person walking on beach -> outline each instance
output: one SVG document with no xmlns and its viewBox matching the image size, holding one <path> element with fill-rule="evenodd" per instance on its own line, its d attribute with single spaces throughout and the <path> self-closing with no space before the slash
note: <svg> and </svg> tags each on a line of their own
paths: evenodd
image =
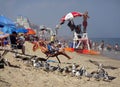
<svg viewBox="0 0 120 87">
<path fill-rule="evenodd" d="M 90 18 L 88 15 L 88 11 L 84 11 L 86 12 L 83 14 L 83 33 L 86 33 L 86 29 L 88 24 L 87 21 L 88 18 Z"/>
</svg>

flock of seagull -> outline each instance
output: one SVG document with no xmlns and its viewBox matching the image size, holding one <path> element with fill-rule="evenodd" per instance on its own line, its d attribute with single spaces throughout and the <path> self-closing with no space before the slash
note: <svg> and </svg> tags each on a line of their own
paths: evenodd
<svg viewBox="0 0 120 87">
<path fill-rule="evenodd" d="M 55 66 L 50 65 L 49 61 L 45 60 L 47 59 L 41 58 L 37 58 L 36 56 L 31 58 L 29 59 L 30 58 L 26 58 L 28 59 L 24 58 L 21 60 L 30 60 L 29 62 L 33 67 L 41 69 L 47 72 L 57 72 L 64 75 L 64 76 L 69 75 L 72 77 L 78 77 L 76 78 L 81 79 L 83 77 L 87 77 L 89 82 L 91 78 L 93 78 L 98 81 L 102 80 L 105 81 L 109 82 L 116 78 L 116 77 L 109 76 L 108 74 L 109 73 L 105 71 L 104 66 L 104 65 L 100 63 L 98 66 L 98 67 L 95 71 L 89 72 L 87 71 L 85 66 L 79 67 L 80 66 L 75 63 L 72 64 L 68 66 L 66 66 L 62 68 L 60 64 L 59 64 Z M 13 65 L 11 65 L 9 61 L 5 60 L 8 65 L 13 67 Z M 14 67 L 16 67 L 15 65 Z"/>
<path fill-rule="evenodd" d="M 111 81 L 112 80 L 108 74 L 103 67 L 103 64 L 99 64 L 99 65 L 96 71 L 92 71 L 91 73 L 87 72 L 86 68 L 84 67 L 86 66 L 78 67 L 80 66 L 74 63 L 72 65 L 68 66 L 66 66 L 63 68 L 60 67 L 60 64 L 59 64 L 56 66 L 54 66 L 50 65 L 50 63 L 46 61 L 41 61 L 37 59 L 34 58 L 31 60 L 33 67 L 42 69 L 47 72 L 55 72 L 56 71 L 62 74 L 69 75 L 73 77 L 78 77 L 76 78 L 81 79 L 83 76 L 88 78 L 88 80 L 89 82 L 91 78 L 93 78 L 98 81 L 102 80 L 105 81 Z"/>
</svg>

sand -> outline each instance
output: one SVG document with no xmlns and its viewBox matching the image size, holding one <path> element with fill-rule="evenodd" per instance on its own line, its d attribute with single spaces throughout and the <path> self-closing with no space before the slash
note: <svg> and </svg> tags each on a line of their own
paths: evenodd
<svg viewBox="0 0 120 87">
<path fill-rule="evenodd" d="M 59 56 L 60 59 L 62 63 L 61 66 L 62 67 L 72 65 L 70 64 L 75 63 L 79 65 L 81 66 L 79 67 L 85 66 L 88 72 L 90 72 L 96 70 L 97 70 L 97 66 L 94 64 L 89 62 L 89 60 L 96 61 L 103 64 L 103 65 L 108 66 L 113 66 L 119 68 L 117 69 L 105 69 L 111 77 L 112 76 L 116 77 L 115 79 L 109 82 L 101 81 L 103 80 L 97 81 L 93 78 L 89 80 L 91 81 L 87 81 L 88 78 L 84 77 L 80 78 L 82 79 L 75 78 L 77 77 L 72 77 L 69 75 L 64 75 L 59 73 L 53 72 L 49 72 L 49 73 L 42 70 L 41 69 L 30 66 L 27 66 L 25 61 L 19 60 L 13 57 L 13 53 L 8 53 L 5 57 L 6 60 L 7 58 L 9 62 L 14 65 L 20 66 L 20 68 L 15 68 L 7 66 L 6 65 L 4 69 L 0 69 L 0 87 L 120 87 L 120 60 L 117 60 L 101 56 L 102 55 L 89 55 L 79 54 L 75 52 L 67 52 L 70 56 L 74 57 L 73 59 L 69 60 L 63 56 Z M 25 43 L 26 47 L 26 53 L 28 54 L 40 56 L 45 58 L 45 55 L 39 50 L 38 50 L 35 52 L 32 51 L 32 44 L 31 44 L 27 42 Z M 59 63 L 54 63 L 50 62 L 51 65 L 56 65 Z M 56 58 L 50 58 L 50 60 L 54 60 L 57 61 Z"/>
</svg>

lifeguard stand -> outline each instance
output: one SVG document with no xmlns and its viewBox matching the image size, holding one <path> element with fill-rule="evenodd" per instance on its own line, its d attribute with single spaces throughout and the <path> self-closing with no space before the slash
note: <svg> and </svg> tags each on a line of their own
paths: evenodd
<svg viewBox="0 0 120 87">
<path fill-rule="evenodd" d="M 80 46 L 81 42 L 86 40 L 87 48 L 89 51 L 90 49 L 89 41 L 87 33 L 83 33 L 81 38 L 78 38 L 78 35 L 80 34 L 78 34 L 74 31 L 73 44 L 73 48 L 78 48 Z"/>
</svg>

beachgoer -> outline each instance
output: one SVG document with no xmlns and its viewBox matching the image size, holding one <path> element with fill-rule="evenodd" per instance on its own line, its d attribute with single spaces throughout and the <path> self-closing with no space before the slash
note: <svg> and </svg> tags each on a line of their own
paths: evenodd
<svg viewBox="0 0 120 87">
<path fill-rule="evenodd" d="M 4 41 L 3 41 L 5 46 L 9 44 L 8 42 L 8 38 L 5 38 Z"/>
<path fill-rule="evenodd" d="M 25 43 L 25 39 L 24 34 L 21 34 L 18 38 L 18 44 L 23 45 Z"/>
<path fill-rule="evenodd" d="M 110 51 L 112 50 L 112 46 L 110 44 L 106 44 L 106 48 L 109 52 Z"/>
<path fill-rule="evenodd" d="M 54 47 L 54 42 L 49 42 L 51 43 L 47 44 L 47 47 L 50 54 L 52 54 L 56 52 L 57 51 L 55 45 Z"/>
<path fill-rule="evenodd" d="M 100 45 L 102 52 L 104 49 L 104 40 L 102 40 Z"/>
<path fill-rule="evenodd" d="M 82 31 L 81 30 L 81 24 L 75 26 L 75 31 L 77 35 L 77 36 L 80 40 L 81 36 L 82 35 L 80 35 Z"/>
<path fill-rule="evenodd" d="M 88 24 L 87 21 L 88 18 L 90 18 L 88 15 L 88 11 L 84 11 L 86 12 L 83 14 L 83 33 L 86 33 L 86 29 Z"/>
<path fill-rule="evenodd" d="M 82 33 L 81 32 L 81 24 L 77 25 L 75 27 L 75 32 L 78 34 Z"/>
<path fill-rule="evenodd" d="M 116 43 L 114 48 L 116 52 L 117 51 L 120 51 L 118 43 Z"/>
<path fill-rule="evenodd" d="M 60 48 L 59 46 L 59 49 L 57 45 L 56 47 L 53 42 L 51 43 L 47 43 L 49 42 L 43 41 L 42 40 L 34 44 L 33 49 L 33 51 L 36 51 L 37 48 L 40 48 L 42 52 L 48 56 L 52 56 L 53 57 L 55 55 L 63 55 L 69 59 L 73 59 L 65 53 L 65 50 Z"/>
<path fill-rule="evenodd" d="M 70 20 L 72 21 L 69 21 L 67 25 L 68 25 L 68 26 L 71 30 L 72 32 L 75 28 L 75 26 L 74 21 Z"/>
<path fill-rule="evenodd" d="M 55 35 L 52 35 L 51 38 L 51 40 L 49 41 L 54 42 L 55 40 Z"/>
<path fill-rule="evenodd" d="M 14 49 L 21 49 L 23 54 L 25 54 L 25 46 L 23 44 L 25 43 L 23 43 L 21 38 L 17 39 L 17 33 L 16 32 L 12 32 L 11 36 L 10 34 L 10 38 L 11 48 Z"/>
<path fill-rule="evenodd" d="M 8 42 L 8 38 L 7 37 L 5 38 L 1 38 L 0 41 L 0 46 L 5 46 L 9 44 Z"/>
</svg>

